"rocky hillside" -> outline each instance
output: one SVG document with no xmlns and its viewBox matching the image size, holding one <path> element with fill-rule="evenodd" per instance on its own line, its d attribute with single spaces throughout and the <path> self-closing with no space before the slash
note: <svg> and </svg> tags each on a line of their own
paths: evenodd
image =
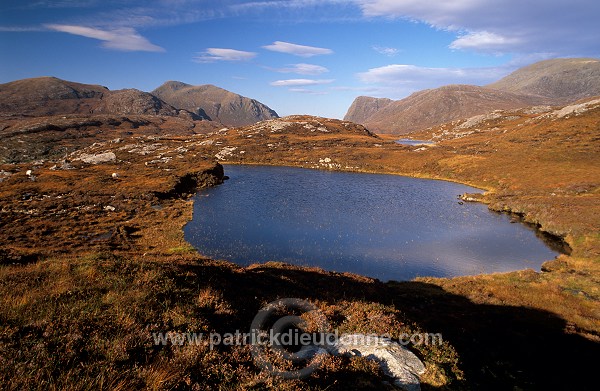
<svg viewBox="0 0 600 391">
<path fill-rule="evenodd" d="M 212 85 L 193 86 L 188 84 L 176 81 L 168 81 L 153 91 L 152 94 L 175 107 L 188 110 L 199 116 L 222 123 L 227 126 L 243 126 L 278 117 L 277 113 L 265 105 L 257 101 L 234 93 Z"/>
<path fill-rule="evenodd" d="M 358 123 L 362 123 L 370 117 L 394 101 L 387 98 L 377 98 L 365 96 L 360 96 L 355 99 L 344 117 L 344 120 Z"/>
<path fill-rule="evenodd" d="M 539 62 L 516 71 L 497 82 L 483 87 L 467 85 L 451 85 L 435 89 L 420 91 L 404 99 L 396 101 L 365 97 L 357 97 L 344 118 L 363 124 L 373 131 L 380 133 L 405 134 L 424 129 L 451 121 L 488 113 L 495 110 L 516 109 L 536 105 L 563 105 L 584 98 L 600 95 L 600 60 L 584 58 L 556 59 Z"/>
<path fill-rule="evenodd" d="M 482 87 L 467 85 L 450 85 L 434 89 L 426 90 L 415 93 L 404 99 L 397 101 L 393 101 L 366 119 L 363 124 L 372 131 L 379 133 L 405 134 L 458 119 L 465 118 L 499 109 L 509 109 L 529 106 L 546 103 L 543 98 L 515 94 Z"/>
<path fill-rule="evenodd" d="M 176 109 L 151 94 L 134 89 L 128 89 L 112 91 L 103 86 L 83 84 L 67 81 L 52 77 L 40 77 L 20 80 L 0 85 L 0 114 L 6 117 L 16 117 L 27 116 L 36 117 L 58 115 L 83 114 L 145 115 L 181 116 L 183 118 L 192 120 L 201 118 L 184 110 Z"/>
<path fill-rule="evenodd" d="M 567 104 L 583 98 L 600 95 L 600 60 L 589 58 L 571 58 L 567 59 L 557 59 L 542 61 L 520 69 L 500 80 L 487 86 L 487 87 L 514 93 L 541 96 L 552 100 L 557 104 Z"/>
<path fill-rule="evenodd" d="M 54 115 L 61 114 L 91 113 L 102 98 L 110 94 L 110 90 L 103 86 L 83 84 L 67 81 L 52 77 L 42 77 L 19 80 L 0 85 L 0 114 L 8 115 L 13 114 L 32 116 Z"/>
<path fill-rule="evenodd" d="M 170 116 L 177 116 L 180 112 L 173 107 L 167 104 L 151 94 L 134 89 L 125 89 L 112 92 L 104 97 L 93 110 L 96 113 L 100 113 L 121 114 L 125 115 L 134 114 L 165 115 Z"/>
</svg>

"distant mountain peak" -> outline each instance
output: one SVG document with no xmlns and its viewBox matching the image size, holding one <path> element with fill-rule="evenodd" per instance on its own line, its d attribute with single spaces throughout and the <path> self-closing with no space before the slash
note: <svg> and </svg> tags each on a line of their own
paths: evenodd
<svg viewBox="0 0 600 391">
<path fill-rule="evenodd" d="M 43 76 L 0 84 L 0 114 L 11 116 L 46 116 L 70 114 L 89 114 L 96 113 L 126 115 L 131 114 L 177 116 L 191 120 L 212 119 L 228 126 L 235 126 L 251 124 L 265 119 L 278 118 L 277 113 L 255 100 L 241 96 L 212 85 L 194 86 L 178 81 L 168 81 L 156 90 L 160 96 L 135 89 L 127 89 L 112 91 L 103 86 L 78 83 L 64 80 L 50 76 Z M 171 104 L 162 99 L 164 95 L 176 104 Z"/>
<path fill-rule="evenodd" d="M 168 81 L 153 91 L 151 93 L 174 107 L 187 110 L 201 116 L 205 116 L 214 121 L 220 122 L 226 126 L 243 126 L 253 124 L 260 121 L 279 117 L 277 113 L 262 103 L 250 98 L 245 97 L 219 87 L 209 84 L 195 86 L 176 81 Z"/>
<path fill-rule="evenodd" d="M 600 60 L 592 58 L 565 58 L 541 61 L 519 69 L 500 80 L 487 86 L 487 87 L 509 92 L 542 96 L 552 101 L 556 104 L 567 104 L 579 99 L 600 95 Z"/>
</svg>

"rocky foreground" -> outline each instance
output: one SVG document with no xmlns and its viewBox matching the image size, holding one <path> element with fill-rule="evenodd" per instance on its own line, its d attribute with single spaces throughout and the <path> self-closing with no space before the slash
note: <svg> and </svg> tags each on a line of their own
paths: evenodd
<svg viewBox="0 0 600 391">
<path fill-rule="evenodd" d="M 0 125 L 3 150 L 0 178 L 0 381 L 6 389 L 56 388 L 157 389 L 395 389 L 377 363 L 360 356 L 330 357 L 309 379 L 286 381 L 264 375 L 254 364 L 247 347 L 194 345 L 155 345 L 152 332 L 233 332 L 247 329 L 259 307 L 280 297 L 299 297 L 312 301 L 342 333 L 390 334 L 395 339 L 406 333 L 442 333 L 444 344 L 432 346 L 412 344 L 407 347 L 426 364 L 421 380 L 421 389 L 590 389 L 600 347 L 600 142 L 600 103 L 594 99 L 564 108 L 551 107 L 497 112 L 435 127 L 414 136 L 437 142 L 430 146 L 402 146 L 355 123 L 305 116 L 284 117 L 238 128 L 196 128 L 202 121 L 154 116 L 87 117 L 51 116 L 40 119 L 13 119 Z M 382 283 L 365 277 L 272 263 L 241 268 L 231 263 L 203 258 L 183 240 L 182 226 L 191 218 L 190 196 L 200 187 L 219 184 L 226 174 L 218 163 L 290 165 L 318 169 L 392 173 L 458 181 L 489 190 L 481 200 L 495 210 L 510 211 L 570 247 L 567 254 L 545 264 L 542 272 L 528 270 L 495 275 Z"/>
</svg>

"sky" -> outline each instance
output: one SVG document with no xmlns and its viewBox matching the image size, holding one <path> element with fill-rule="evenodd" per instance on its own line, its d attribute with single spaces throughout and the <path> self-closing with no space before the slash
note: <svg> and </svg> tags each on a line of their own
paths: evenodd
<svg viewBox="0 0 600 391">
<path fill-rule="evenodd" d="M 342 118 L 353 100 L 360 95 L 401 99 L 419 90 L 450 84 L 488 84 L 523 66 L 545 59 L 564 57 L 600 57 L 600 2 L 593 0 L 279 0 L 253 1 L 229 0 L 0 0 L 0 83 L 31 77 L 50 76 L 82 83 L 103 85 L 113 90 L 131 87 L 150 92 L 166 81 L 175 80 L 195 85 L 211 84 L 260 101 L 282 115 L 303 114 Z"/>
</svg>

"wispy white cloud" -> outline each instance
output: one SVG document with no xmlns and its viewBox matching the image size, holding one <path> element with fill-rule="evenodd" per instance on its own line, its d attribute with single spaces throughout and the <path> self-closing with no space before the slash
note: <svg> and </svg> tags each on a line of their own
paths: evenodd
<svg viewBox="0 0 600 391">
<path fill-rule="evenodd" d="M 485 31 L 481 31 L 479 32 L 471 32 L 461 36 L 450 44 L 450 49 L 472 49 L 485 48 L 490 51 L 496 50 L 500 51 L 508 46 L 520 44 L 520 39 L 516 38 L 505 37 L 498 34 Z"/>
<path fill-rule="evenodd" d="M 278 80 L 270 83 L 270 85 L 275 86 L 305 86 L 318 85 L 329 84 L 333 82 L 333 79 L 289 79 L 285 80 Z"/>
<path fill-rule="evenodd" d="M 301 45 L 280 41 L 275 41 L 273 44 L 264 46 L 262 47 L 268 50 L 277 52 L 286 53 L 302 57 L 310 57 L 318 55 L 323 55 L 332 54 L 333 52 L 331 49 Z"/>
<path fill-rule="evenodd" d="M 565 55 L 581 54 L 586 55 L 598 55 L 600 51 L 596 37 L 600 36 L 600 24 L 597 19 L 600 12 L 600 2 L 595 1 L 577 0 L 568 1 L 564 0 L 553 1 L 541 0 L 496 0 L 492 1 L 474 0 L 431 0 L 425 2 L 421 0 L 355 0 L 365 17 L 398 18 L 424 22 L 437 28 L 456 32 L 459 36 L 450 46 L 455 49 L 464 49 L 488 52 L 512 52 L 516 53 L 553 52 Z"/>
<path fill-rule="evenodd" d="M 396 55 L 400 52 L 400 50 L 396 48 L 388 47 L 376 46 L 372 46 L 372 49 L 379 53 L 387 56 L 392 57 Z"/>
<path fill-rule="evenodd" d="M 48 29 L 38 26 L 0 26 L 0 32 L 36 32 L 45 31 Z"/>
<path fill-rule="evenodd" d="M 164 52 L 165 49 L 150 42 L 138 33 L 132 28 L 128 28 L 124 27 L 111 30 L 104 30 L 90 27 L 73 25 L 51 24 L 45 26 L 51 30 L 85 37 L 95 39 L 102 41 L 102 47 L 115 50 L 124 51 L 137 51 L 160 52 Z"/>
<path fill-rule="evenodd" d="M 304 75 L 317 75 L 329 72 L 327 68 L 322 66 L 311 64 L 301 63 L 296 64 L 291 64 L 283 68 L 271 69 L 277 72 L 284 73 L 292 73 Z"/>
<path fill-rule="evenodd" d="M 208 63 L 220 61 L 247 61 L 252 59 L 256 57 L 258 53 L 225 48 L 209 48 L 192 59 L 196 62 L 201 63 Z"/>
<path fill-rule="evenodd" d="M 289 88 L 289 91 L 294 92 L 312 95 L 327 95 L 330 94 L 326 91 L 317 91 L 301 88 Z"/>
</svg>

